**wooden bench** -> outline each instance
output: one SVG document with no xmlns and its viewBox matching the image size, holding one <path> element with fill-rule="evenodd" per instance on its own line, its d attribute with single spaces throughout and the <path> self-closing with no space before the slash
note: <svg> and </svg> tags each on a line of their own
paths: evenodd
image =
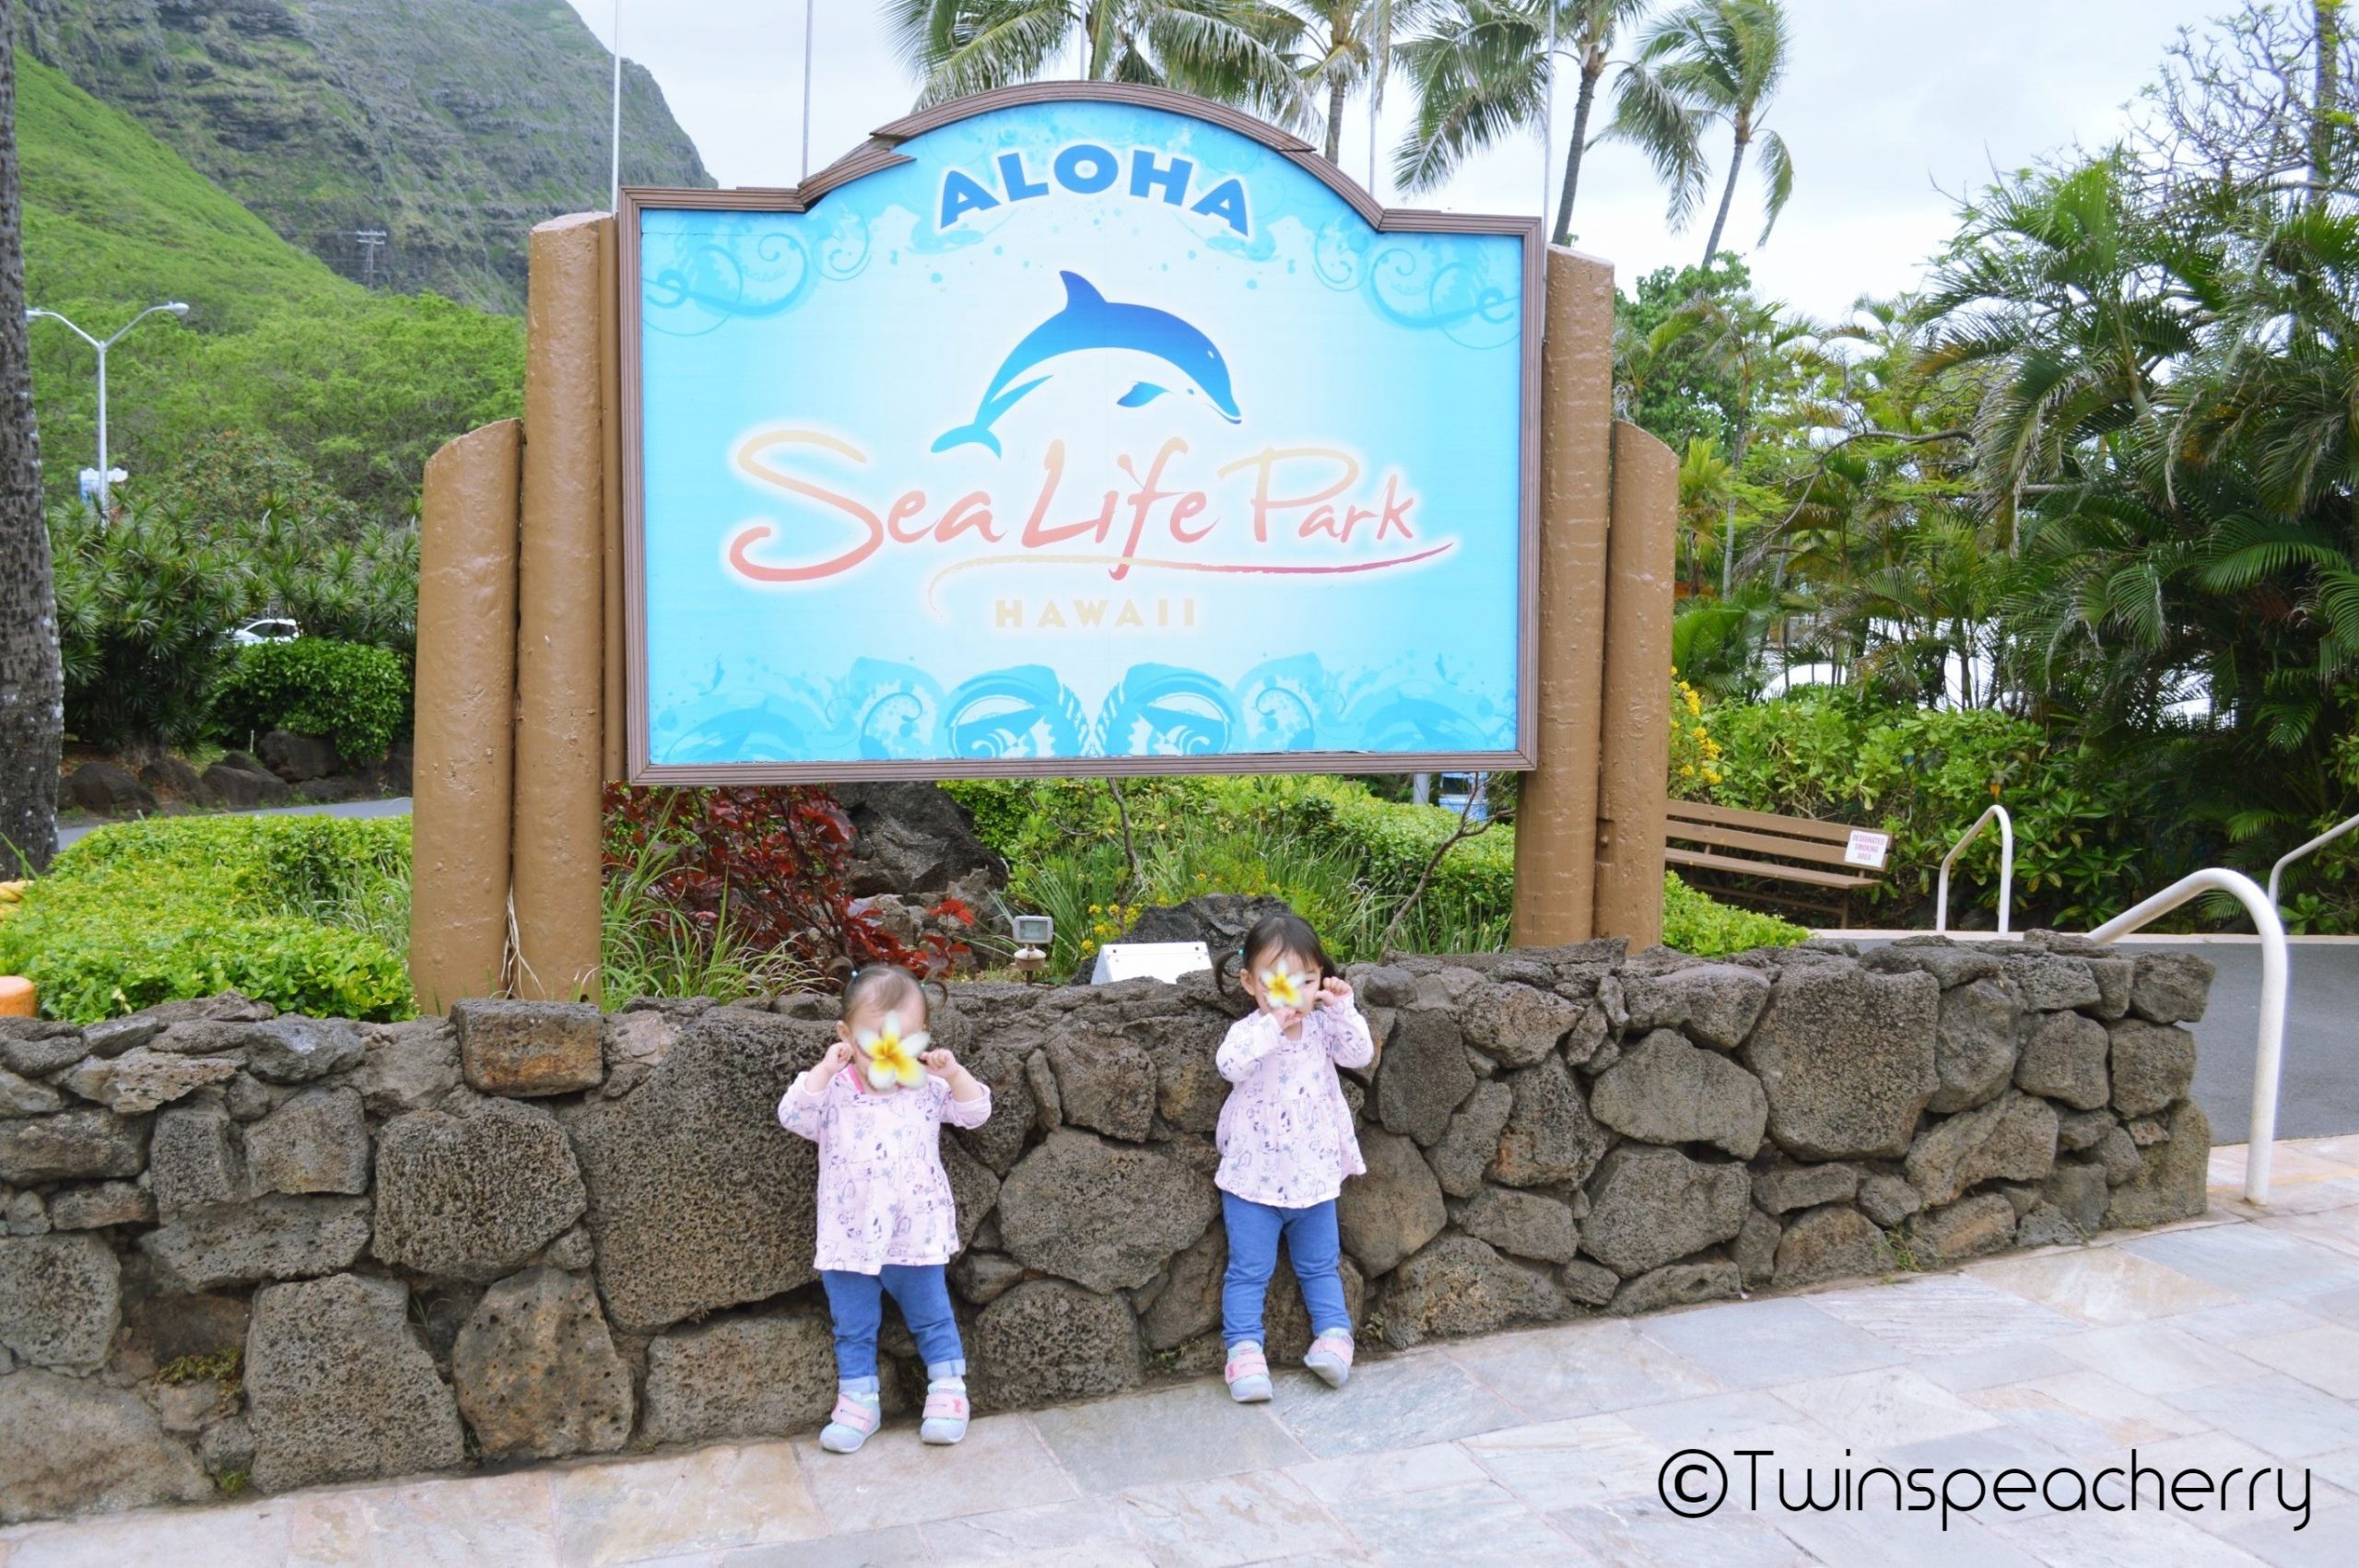
<svg viewBox="0 0 2359 1568">
<path fill-rule="evenodd" d="M 1890 836 L 1846 825 L 1782 816 L 1674 799 L 1667 803 L 1666 860 L 1673 867 L 1708 872 L 1738 886 L 1713 885 L 1711 891 L 1834 916 L 1840 926 L 1848 927 L 1850 895 L 1883 882 Z"/>
</svg>

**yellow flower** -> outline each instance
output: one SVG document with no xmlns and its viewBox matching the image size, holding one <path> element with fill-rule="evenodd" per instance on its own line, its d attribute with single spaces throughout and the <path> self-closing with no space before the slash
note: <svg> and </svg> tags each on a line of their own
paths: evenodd
<svg viewBox="0 0 2359 1568">
<path fill-rule="evenodd" d="M 1685 691 L 1685 704 L 1691 715 L 1700 715 L 1701 706 L 1699 696 L 1692 689 Z"/>
<path fill-rule="evenodd" d="M 1093 916 L 1098 915 L 1104 912 L 1101 906 L 1094 903 L 1088 906 L 1087 912 Z"/>
<path fill-rule="evenodd" d="M 921 1029 L 903 1036 L 898 1012 L 887 1012 L 879 1029 L 855 1031 L 854 1042 L 868 1058 L 864 1072 L 871 1087 L 881 1092 L 896 1086 L 915 1087 L 924 1081 L 924 1069 L 917 1058 L 930 1044 L 929 1033 Z"/>
<path fill-rule="evenodd" d="M 1681 778 L 1693 778 L 1696 771 L 1693 765 L 1683 764 L 1680 769 Z"/>
<path fill-rule="evenodd" d="M 1716 771 L 1707 768 L 1703 774 L 1704 781 L 1710 785 L 1716 785 L 1721 782 L 1721 775 Z"/>
<path fill-rule="evenodd" d="M 1284 969 L 1262 970 L 1259 977 L 1266 998 L 1276 1006 L 1299 1009 L 1306 1005 L 1308 982 L 1302 977 Z"/>
</svg>

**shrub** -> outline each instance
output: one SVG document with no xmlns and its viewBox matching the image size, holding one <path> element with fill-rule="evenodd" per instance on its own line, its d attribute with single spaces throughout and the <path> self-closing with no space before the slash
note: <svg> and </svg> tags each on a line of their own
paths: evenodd
<svg viewBox="0 0 2359 1568">
<path fill-rule="evenodd" d="M 1722 805 L 1879 827 L 1894 837 L 1886 880 L 1858 901 L 1895 924 L 1907 923 L 1927 907 L 1941 860 L 1960 836 L 1994 800 L 2008 805 L 2016 827 L 2015 924 L 2085 928 L 2117 912 L 2141 891 L 2164 884 L 2189 849 L 2164 838 L 2169 817 L 2146 802 L 2137 778 L 2050 747 L 2039 725 L 1989 709 L 1930 709 L 1884 704 L 1849 688 L 1815 688 L 1768 702 L 1710 704 L 1701 720 L 1720 749 L 1714 799 Z M 1962 857 L 1953 876 L 1957 907 L 1996 907 L 1998 839 L 1993 832 Z"/>
<path fill-rule="evenodd" d="M 94 745 L 136 751 L 191 743 L 205 733 L 213 691 L 230 653 L 228 634 L 252 603 L 252 579 L 247 561 L 217 542 L 184 532 L 172 518 L 127 510 L 111 526 L 79 505 L 53 509 L 50 518 L 67 731 L 77 739 Z"/>
<path fill-rule="evenodd" d="M 363 765 L 380 760 L 405 727 L 411 706 L 410 680 L 399 657 L 384 649 L 307 636 L 289 642 L 258 644 L 238 649 L 217 699 L 218 718 L 234 740 L 250 731 L 283 729 L 328 740 L 346 762 Z"/>
<path fill-rule="evenodd" d="M 1663 944 L 1696 957 L 1716 957 L 1762 947 L 1790 945 L 1808 939 L 1809 930 L 1774 916 L 1723 905 L 1686 884 L 1676 873 L 1665 874 Z"/>
<path fill-rule="evenodd" d="M 1078 958 L 1064 943 L 1088 935 L 1087 905 L 1133 901 L 1140 895 L 1174 902 L 1200 892 L 1270 891 L 1306 913 L 1339 958 L 1374 957 L 1386 925 L 1438 846 L 1459 826 L 1456 813 L 1438 807 L 1385 802 L 1355 781 L 1325 776 L 1190 776 L 1125 781 L 1125 799 L 1147 886 L 1132 888 L 1119 846 L 1120 825 L 1110 792 L 1103 782 L 1068 779 L 952 781 L 944 787 L 974 813 L 979 835 L 1014 867 L 1011 901 L 1052 914 L 1059 923 L 1059 964 Z M 1514 900 L 1514 828 L 1505 823 L 1449 848 L 1393 944 L 1426 953 L 1493 950 L 1506 943 Z M 1780 920 L 1743 927 L 1741 947 L 1800 941 L 1807 933 Z M 1685 888 L 1693 940 L 1702 940 L 1706 895 Z M 1185 877 L 1164 874 L 1166 864 L 1189 868 Z"/>
<path fill-rule="evenodd" d="M 414 1009 L 403 950 L 387 926 L 386 908 L 405 909 L 410 840 L 406 818 L 222 817 L 154 819 L 100 829 L 59 855 L 51 872 L 26 887 L 17 913 L 0 925 L 0 969 L 32 978 L 48 1014 L 85 1023 L 174 1000 L 235 989 L 289 1012 L 381 1020 L 407 1016 Z"/>
<path fill-rule="evenodd" d="M 873 962 L 898 964 L 928 977 L 944 973 L 967 948 L 935 931 L 912 947 L 889 930 L 868 903 L 848 893 L 853 830 L 850 820 L 825 789 L 807 787 L 682 790 L 608 785 L 606 798 L 606 877 L 627 879 L 650 917 L 698 936 L 704 953 L 736 951 L 786 955 L 809 974 L 837 984 L 855 966 Z M 931 912 L 956 924 L 970 923 L 972 914 L 955 899 L 944 899 Z M 651 939 L 659 947 L 675 939 L 659 931 Z"/>
</svg>

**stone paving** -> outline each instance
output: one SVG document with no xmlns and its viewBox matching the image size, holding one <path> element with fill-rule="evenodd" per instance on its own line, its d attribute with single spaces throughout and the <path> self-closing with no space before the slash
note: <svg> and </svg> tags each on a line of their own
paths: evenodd
<svg viewBox="0 0 2359 1568">
<path fill-rule="evenodd" d="M 2244 1151 L 2214 1152 L 2211 1215 L 2178 1225 L 1928 1274 L 1627 1320 L 1595 1319 L 1372 1359 L 1340 1394 L 1288 1373 L 1270 1407 L 1233 1408 L 1215 1380 L 1172 1384 L 1091 1404 L 980 1419 L 960 1448 L 926 1451 L 903 1422 L 850 1459 L 821 1454 L 809 1440 L 749 1443 L 491 1475 L 331 1489 L 240 1504 L 0 1530 L 0 1568 L 86 1564 L 666 1564 L 742 1568 L 990 1562 L 1066 1564 L 1421 1563 L 1786 1565 L 2321 1564 L 2359 1562 L 2359 1136 L 2279 1144 L 2271 1210 L 2256 1216 L 2237 1200 Z M 2238 1478 L 2230 1512 L 2155 1512 L 2159 1480 L 2145 1483 L 2135 1513 L 2070 1509 L 2073 1487 L 2049 1472 L 2127 1465 L 2168 1476 L 2292 1468 L 2294 1502 L 2308 1470 L 2307 1525 Z M 2011 1466 L 2045 1479 L 2049 1499 L 2013 1492 L 2015 1511 L 1895 1513 L 1884 1482 L 1862 1510 L 1779 1511 L 1775 1466 L 1797 1500 L 1809 1465 L 1824 1503 L 1837 1475 L 1879 1464 L 1930 1470 L 1960 1504 Z M 1680 1518 L 1658 1496 L 1667 1458 L 1696 1448 L 1719 1458 L 1735 1483 L 1717 1514 Z M 1745 1505 L 1745 1449 L 1763 1450 L 1760 1508 Z"/>
</svg>

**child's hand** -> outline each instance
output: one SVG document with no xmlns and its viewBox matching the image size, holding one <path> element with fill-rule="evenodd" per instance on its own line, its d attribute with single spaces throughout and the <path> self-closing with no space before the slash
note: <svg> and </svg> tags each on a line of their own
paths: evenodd
<svg viewBox="0 0 2359 1568">
<path fill-rule="evenodd" d="M 921 1053 L 919 1059 L 928 1071 L 947 1080 L 962 1070 L 952 1051 L 947 1048 L 936 1048 Z"/>
<path fill-rule="evenodd" d="M 824 1082 L 844 1069 L 853 1064 L 856 1059 L 857 1049 L 851 1042 L 839 1038 L 832 1043 L 814 1071 L 817 1081 Z"/>
<path fill-rule="evenodd" d="M 1330 977 L 1321 983 L 1317 993 L 1317 1005 L 1335 1011 L 1348 1011 L 1353 1004 L 1354 995 L 1352 987 L 1340 977 Z"/>
</svg>

